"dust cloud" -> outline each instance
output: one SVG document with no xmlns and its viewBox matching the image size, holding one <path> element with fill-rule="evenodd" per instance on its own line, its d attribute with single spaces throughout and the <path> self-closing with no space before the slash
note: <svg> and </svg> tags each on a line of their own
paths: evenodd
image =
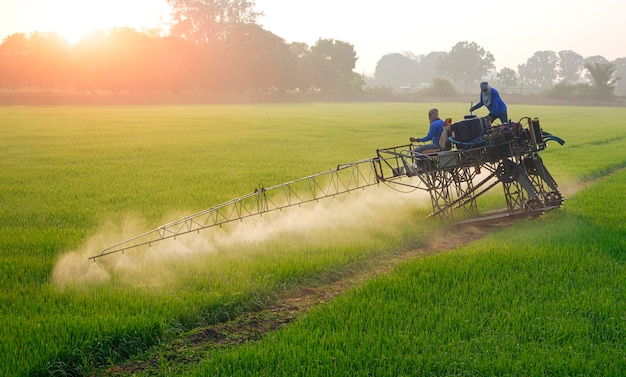
<svg viewBox="0 0 626 377">
<path fill-rule="evenodd" d="M 189 234 L 153 243 L 147 246 L 116 253 L 92 260 L 88 258 L 97 255 L 106 247 L 150 230 L 142 221 L 128 217 L 119 224 L 107 224 L 88 240 L 82 248 L 61 255 L 53 270 L 52 281 L 57 287 L 114 284 L 147 287 L 165 286 L 176 282 L 184 272 L 184 265 L 197 267 L 203 263 L 208 263 L 220 253 L 244 252 L 251 245 L 266 244 L 277 245 L 295 239 L 299 245 L 308 243 L 314 245 L 343 239 L 347 242 L 358 237 L 366 237 L 368 231 L 385 231 L 398 224 L 404 224 L 420 208 L 428 208 L 430 204 L 429 195 L 426 191 L 403 188 L 402 192 L 384 185 L 380 185 L 307 204 L 248 218 L 219 227 L 213 227 Z M 168 216 L 168 222 L 177 217 Z"/>
</svg>

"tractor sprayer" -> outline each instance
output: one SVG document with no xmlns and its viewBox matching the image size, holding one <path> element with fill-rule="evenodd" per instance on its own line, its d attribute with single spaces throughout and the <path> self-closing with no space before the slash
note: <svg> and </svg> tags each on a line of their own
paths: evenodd
<svg viewBox="0 0 626 377">
<path fill-rule="evenodd" d="M 143 246 L 150 246 L 154 243 L 251 217 L 340 195 L 380 184 L 395 185 L 428 191 L 433 210 L 428 217 L 453 219 L 462 213 L 465 218 L 464 222 L 513 216 L 538 216 L 547 211 L 562 206 L 563 198 L 554 179 L 548 171 L 539 155 L 550 140 L 564 145 L 563 140 L 543 130 L 538 118 L 525 117 L 517 121 L 494 125 L 487 119 L 468 114 L 461 121 L 445 125 L 439 149 L 417 153 L 414 144 L 396 146 L 377 150 L 375 157 L 340 165 L 333 169 L 270 187 L 260 184 L 250 193 L 201 211 L 105 248 L 99 254 L 89 257 L 94 261 L 98 258 Z M 477 198 L 499 185 L 503 188 L 506 208 L 496 211 L 478 212 Z"/>
</svg>

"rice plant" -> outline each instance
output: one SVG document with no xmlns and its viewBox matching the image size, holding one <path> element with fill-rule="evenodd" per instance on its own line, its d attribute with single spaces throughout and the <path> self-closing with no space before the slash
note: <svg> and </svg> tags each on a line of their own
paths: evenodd
<svg viewBox="0 0 626 377">
<path fill-rule="evenodd" d="M 326 279 L 360 267 L 381 256 L 426 243 L 436 225 L 422 220 L 430 203 L 426 198 L 377 190 L 353 193 L 313 207 L 237 224 L 164 246 L 130 253 L 97 264 L 86 259 L 101 248 L 187 214 L 250 192 L 260 183 L 269 186 L 373 156 L 376 148 L 408 143 L 408 136 L 426 131 L 425 114 L 431 106 L 459 120 L 467 107 L 465 104 L 262 104 L 262 105 L 0 107 L 0 375 L 90 375 L 98 368 L 119 362 L 198 324 L 212 324 L 266 304 L 281 290 Z M 452 291 L 436 290 L 432 287 L 426 298 L 380 282 L 362 289 L 373 301 L 350 305 L 351 298 L 341 299 L 336 304 L 339 312 L 324 320 L 323 311 L 303 321 L 329 321 L 339 327 L 355 327 L 360 331 L 341 335 L 332 335 L 334 330 L 295 327 L 287 331 L 312 343 L 301 349 L 316 360 L 303 359 L 303 369 L 295 374 L 328 370 L 328 365 L 344 365 L 347 371 L 396 369 L 400 373 L 417 367 L 439 373 L 468 370 L 477 349 L 501 342 L 506 346 L 499 355 L 525 355 L 513 362 L 491 359 L 502 370 L 520 367 L 548 345 L 537 340 L 556 311 L 541 313 L 539 304 L 526 306 L 505 328 L 493 324 L 508 311 L 520 311 L 518 306 L 494 302 L 503 289 L 521 290 L 536 300 L 572 290 L 568 285 L 545 291 L 521 276 L 494 292 L 489 284 L 499 285 L 499 272 L 523 270 L 528 261 L 511 250 L 512 258 L 497 259 L 501 241 L 491 239 L 486 256 L 472 250 L 421 260 L 416 266 L 399 268 L 400 280 L 431 279 L 410 285 L 406 290 L 428 289 L 430 284 L 447 287 Z M 624 109 L 516 106 L 520 116 L 540 116 L 544 128 L 568 141 L 566 146 L 547 149 L 543 158 L 559 182 L 574 188 L 625 167 L 626 152 L 620 147 Z M 602 190 L 575 200 L 591 209 L 580 213 L 572 212 L 567 204 L 557 216 L 550 239 L 537 252 L 555 256 L 540 263 L 544 267 L 582 258 L 590 267 L 600 262 L 592 257 L 604 253 L 622 262 L 623 243 L 590 241 L 623 231 L 623 219 L 601 201 L 605 196 L 622 198 L 618 180 Z M 592 268 L 602 295 L 587 291 L 576 298 L 588 300 L 588 312 L 567 318 L 559 325 L 570 335 L 574 320 L 588 318 L 587 328 L 604 344 L 596 350 L 612 354 L 604 339 L 621 340 L 621 318 L 610 307 L 591 311 L 601 298 L 610 303 L 615 298 L 600 277 L 606 272 L 601 263 Z M 428 333 L 403 330 L 393 321 L 376 330 L 371 323 L 350 322 L 340 307 L 344 301 L 355 313 L 383 312 L 385 317 L 415 309 L 424 316 L 400 320 L 411 326 L 427 329 L 431 322 L 443 320 L 439 343 L 429 343 Z M 483 322 L 472 314 L 461 329 L 453 326 L 463 314 L 471 314 L 457 294 L 476 304 L 483 302 L 497 312 L 482 326 L 494 333 L 476 344 L 474 326 Z M 388 351 L 375 334 L 392 333 L 412 344 L 425 344 L 416 358 Z M 576 242 L 559 244 L 563 223 L 572 224 L 566 231 L 584 238 L 585 256 L 570 253 Z M 290 365 L 279 364 L 291 359 L 262 346 L 254 351 L 282 360 L 277 365 L 260 358 L 254 363 L 293 372 Z M 530 328 L 529 346 L 514 348 L 508 328 Z M 611 371 L 622 364 L 607 361 L 599 352 L 580 351 L 587 358 L 596 357 L 598 370 Z M 451 310 L 448 301 L 464 306 L 460 313 L 443 317 L 424 312 L 427 302 L 435 314 Z M 238 363 L 221 364 L 235 374 L 258 369 L 247 366 L 238 373 Z M 553 279 L 572 277 L 568 271 L 547 271 Z M 569 358 L 555 360 L 554 371 L 570 371 L 562 363 Z M 383 308 L 382 303 L 398 297 L 397 307 Z M 555 299 L 552 306 L 576 309 Z M 547 230 L 530 228 L 527 232 L 545 234 Z M 585 276 L 579 266 L 574 269 L 577 278 Z M 346 348 L 364 353 L 355 358 Z M 540 256 L 529 258 L 533 264 L 543 260 Z M 358 346 L 359 335 L 370 340 Z M 547 327 L 550 340 L 557 329 Z M 621 268 L 611 265 L 617 279 Z M 380 299 L 373 292 L 381 284 Z M 603 133 L 589 123 L 601 124 Z M 602 224 L 590 229 L 584 223 Z M 531 274 L 541 276 L 539 266 Z"/>
</svg>

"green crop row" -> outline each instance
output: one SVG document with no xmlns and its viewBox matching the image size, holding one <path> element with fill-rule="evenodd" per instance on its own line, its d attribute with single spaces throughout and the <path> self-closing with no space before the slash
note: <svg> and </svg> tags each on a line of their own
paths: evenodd
<svg viewBox="0 0 626 377">
<path fill-rule="evenodd" d="M 438 106 L 445 115 L 460 119 L 468 107 L 463 104 L 373 104 L 222 105 L 204 106 L 0 107 L 0 324 L 0 375 L 86 375 L 97 367 L 120 361 L 190 326 L 218 322 L 267 303 L 280 290 L 331 277 L 372 262 L 372 258 L 424 243 L 437 225 L 423 220 L 429 205 L 427 198 L 370 189 L 317 205 L 207 231 L 194 238 L 94 262 L 86 259 L 109 245 L 187 215 L 253 191 L 259 183 L 269 186 L 330 169 L 340 164 L 374 156 L 376 149 L 407 143 L 408 137 L 426 133 L 428 107 Z M 514 111 L 521 116 L 540 116 L 544 129 L 567 140 L 566 146 L 552 145 L 542 155 L 547 167 L 566 189 L 625 166 L 626 152 L 621 147 L 623 109 L 518 106 Z"/>
</svg>

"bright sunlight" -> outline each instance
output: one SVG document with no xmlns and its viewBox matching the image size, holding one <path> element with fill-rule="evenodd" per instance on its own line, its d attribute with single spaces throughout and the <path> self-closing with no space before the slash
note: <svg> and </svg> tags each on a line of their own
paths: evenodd
<svg viewBox="0 0 626 377">
<path fill-rule="evenodd" d="M 71 43 L 76 43 L 86 34 L 94 30 L 108 30 L 115 27 L 128 27 L 141 31 L 166 28 L 169 20 L 170 8 L 165 0 L 60 0 L 56 1 L 42 0 L 28 0 L 31 4 L 29 17 L 32 30 L 55 32 Z"/>
</svg>

